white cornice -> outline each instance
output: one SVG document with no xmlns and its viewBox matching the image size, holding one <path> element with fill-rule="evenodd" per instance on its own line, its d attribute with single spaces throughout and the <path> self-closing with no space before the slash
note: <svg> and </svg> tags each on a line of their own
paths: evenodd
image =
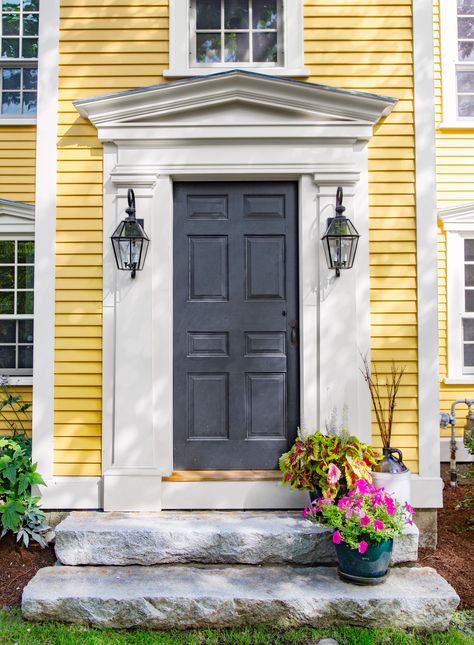
<svg viewBox="0 0 474 645">
<path fill-rule="evenodd" d="M 243 103 L 256 109 L 274 109 L 286 112 L 285 120 L 287 124 L 302 122 L 302 114 L 309 125 L 312 119 L 317 122 L 332 120 L 342 122 L 374 125 L 384 116 L 390 113 L 397 101 L 395 98 L 325 86 L 239 70 L 157 85 L 74 101 L 74 105 L 81 115 L 97 126 L 108 126 L 135 123 L 150 125 L 156 120 L 169 120 L 174 116 L 181 118 L 185 115 L 196 113 L 222 106 L 223 108 L 236 102 Z"/>
<path fill-rule="evenodd" d="M 459 205 L 442 209 L 438 211 L 438 215 L 443 224 L 445 231 L 456 230 L 473 230 L 474 226 L 474 203 L 466 203 L 468 204 Z"/>
<path fill-rule="evenodd" d="M 0 199 L 0 216 L 9 216 L 20 219 L 34 222 L 35 216 L 35 209 L 34 205 L 27 204 L 22 202 L 10 201 L 11 200 Z"/>
</svg>

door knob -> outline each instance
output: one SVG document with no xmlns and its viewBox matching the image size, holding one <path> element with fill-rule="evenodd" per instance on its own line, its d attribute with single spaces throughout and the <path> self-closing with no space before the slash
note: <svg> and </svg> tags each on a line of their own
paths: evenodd
<svg viewBox="0 0 474 645">
<path fill-rule="evenodd" d="M 291 345 L 296 346 L 298 345 L 298 322 L 297 320 L 293 320 L 289 323 L 290 325 L 290 341 Z"/>
</svg>

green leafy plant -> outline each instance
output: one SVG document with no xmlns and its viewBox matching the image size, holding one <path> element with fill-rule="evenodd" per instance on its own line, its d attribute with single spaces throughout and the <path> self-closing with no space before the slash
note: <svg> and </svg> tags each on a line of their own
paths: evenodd
<svg viewBox="0 0 474 645">
<path fill-rule="evenodd" d="M 2 397 L 0 401 L 0 418 L 3 422 L 4 426 L 8 431 L 9 435 L 13 436 L 17 442 L 25 448 L 31 456 L 31 439 L 27 433 L 27 429 L 31 427 L 31 403 L 24 401 L 22 395 L 11 391 L 8 385 L 5 382 L 0 385 L 0 392 Z"/>
<path fill-rule="evenodd" d="M 336 544 L 343 542 L 362 553 L 366 551 L 370 542 L 380 542 L 401 534 L 406 524 L 413 524 L 413 509 L 407 502 L 403 505 L 388 495 L 383 488 L 378 488 L 361 479 L 356 482 L 355 487 L 338 501 L 330 498 L 320 498 L 303 511 L 303 516 L 319 525 L 324 525 L 334 529 L 332 540 Z"/>
<path fill-rule="evenodd" d="M 371 469 L 377 462 L 379 455 L 372 447 L 360 441 L 355 436 L 339 435 L 326 435 L 320 432 L 305 437 L 299 436 L 290 451 L 280 456 L 279 467 L 283 474 L 283 483 L 288 484 L 293 488 L 302 490 L 306 489 L 312 491 L 319 488 L 324 498 L 336 498 L 346 492 L 355 485 L 356 481 L 362 479 L 372 483 Z"/>
<path fill-rule="evenodd" d="M 43 479 L 36 469 L 36 464 L 32 463 L 27 448 L 13 438 L 0 438 L 0 524 L 1 530 L 0 539 L 10 531 L 16 534 L 18 542 L 22 541 L 25 546 L 29 545 L 31 538 L 43 546 L 47 545 L 42 533 L 47 529 L 44 512 L 39 508 L 38 503 L 40 498 L 32 496 L 31 489 L 33 485 L 44 484 Z"/>
</svg>

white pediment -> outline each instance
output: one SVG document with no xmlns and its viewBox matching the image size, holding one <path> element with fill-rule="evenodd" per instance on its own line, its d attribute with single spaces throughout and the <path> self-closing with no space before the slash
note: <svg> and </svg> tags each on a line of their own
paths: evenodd
<svg viewBox="0 0 474 645">
<path fill-rule="evenodd" d="M 451 231 L 474 230 L 474 203 L 466 203 L 468 204 L 459 205 L 439 210 L 438 215 L 443 224 L 443 226 L 446 231 Z"/>
<path fill-rule="evenodd" d="M 0 199 L 0 232 L 4 232 L 10 233 L 14 232 L 18 233 L 22 232 L 29 233 L 34 231 L 35 213 L 35 208 L 33 205 L 4 199 Z"/>
<path fill-rule="evenodd" d="M 314 84 L 240 70 L 232 71 L 168 83 L 74 101 L 74 105 L 81 115 L 99 128 L 107 127 L 161 125 L 172 124 L 194 125 L 198 124 L 241 125 L 276 124 L 286 125 L 336 123 L 373 125 L 392 110 L 396 102 L 394 98 Z"/>
</svg>

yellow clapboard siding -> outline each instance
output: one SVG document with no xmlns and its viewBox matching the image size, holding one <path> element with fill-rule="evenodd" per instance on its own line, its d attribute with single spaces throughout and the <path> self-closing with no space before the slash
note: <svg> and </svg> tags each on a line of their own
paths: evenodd
<svg viewBox="0 0 474 645">
<path fill-rule="evenodd" d="M 74 99 L 161 82 L 163 70 L 168 67 L 168 0 L 61 0 L 61 18 L 58 171 L 57 247 L 56 348 L 55 383 L 56 393 L 55 436 L 56 475 L 95 476 L 100 474 L 100 453 L 92 441 L 100 441 L 101 407 L 101 351 L 90 347 L 101 339 L 102 309 L 102 149 L 93 127 L 78 116 L 72 104 Z M 413 472 L 417 471 L 418 448 L 417 435 L 416 238 L 415 201 L 411 0 L 305 0 L 305 65 L 311 69 L 309 81 L 395 96 L 400 100 L 392 114 L 377 126 L 369 148 L 369 178 L 372 326 L 372 355 L 381 373 L 388 373 L 392 359 L 407 365 L 394 432 Z M 443 165 L 450 166 L 466 156 L 468 146 Z"/>
<path fill-rule="evenodd" d="M 8 406 L 1 410 L 5 418 L 0 418 L 0 435 L 4 434 L 9 435 L 11 431 L 11 425 L 7 422 L 11 422 L 19 431 L 23 430 L 27 432 L 31 432 L 31 423 L 32 407 L 26 415 L 19 414 L 20 420 L 19 422 L 15 413 L 10 410 L 12 409 Z M 20 386 L 14 387 L 12 386 L 7 389 L 14 395 L 20 395 L 25 403 L 32 403 L 32 386 Z M 4 390 L 0 389 L 0 402 L 8 395 Z"/>
<path fill-rule="evenodd" d="M 36 151 L 36 126 L 16 126 L 0 125 L 0 198 L 29 203 L 34 203 L 35 197 L 35 173 Z M 14 163 L 11 162 L 14 157 Z"/>
</svg>

